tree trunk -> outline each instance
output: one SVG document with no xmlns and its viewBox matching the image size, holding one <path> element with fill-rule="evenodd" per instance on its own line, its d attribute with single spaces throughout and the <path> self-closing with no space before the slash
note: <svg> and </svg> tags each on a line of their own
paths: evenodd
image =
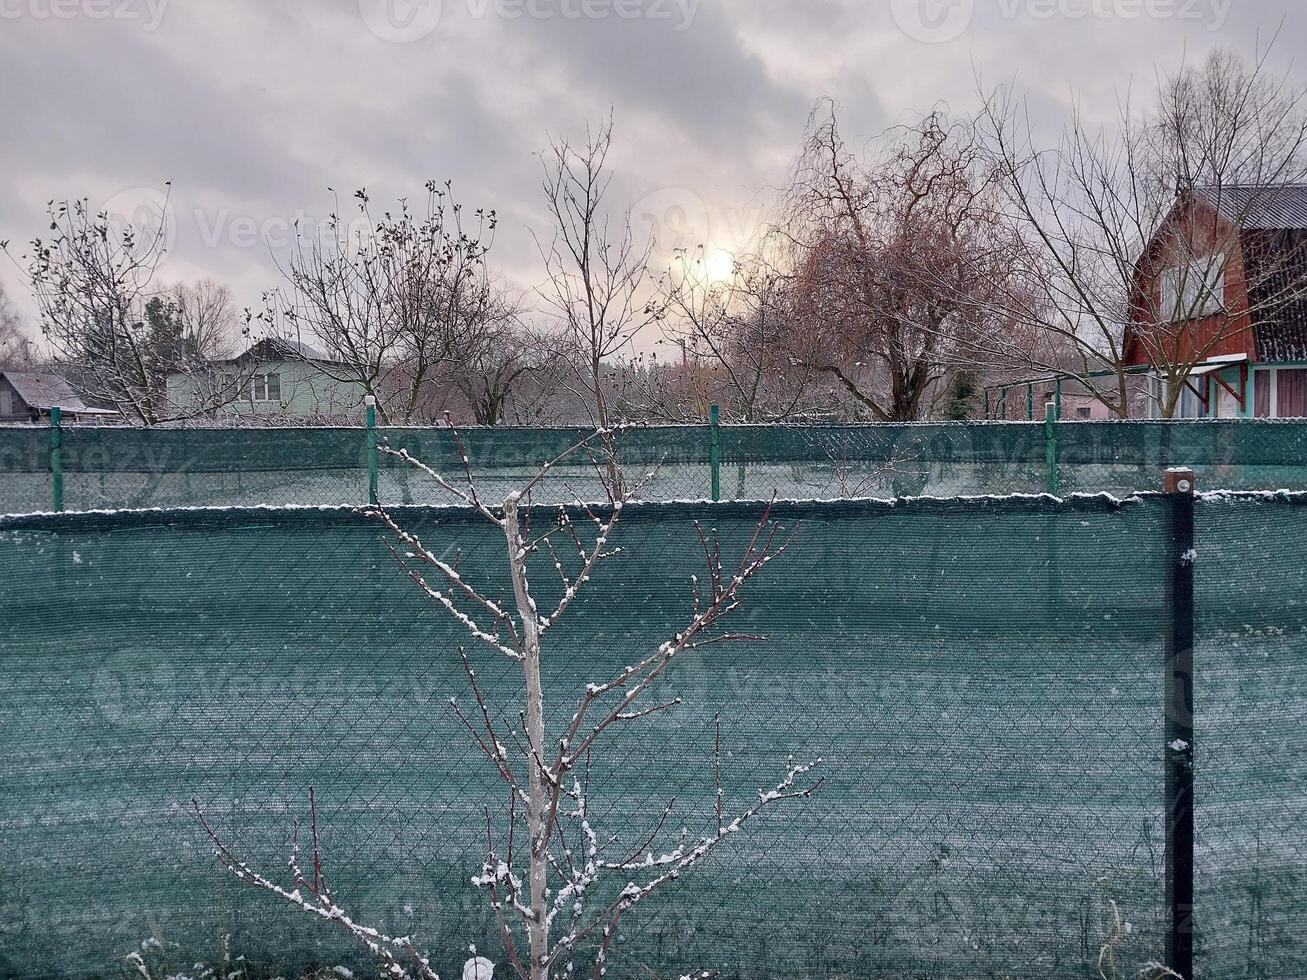
<svg viewBox="0 0 1307 980">
<path fill-rule="evenodd" d="M 549 941 L 546 902 L 548 865 L 548 841 L 545 833 L 548 809 L 545 786 L 541 769 L 545 755 L 545 740 L 539 620 L 533 600 L 530 595 L 526 567 L 527 559 L 521 538 L 517 495 L 512 493 L 504 502 L 504 524 L 508 549 L 510 570 L 516 605 L 523 627 L 523 670 L 526 690 L 525 733 L 529 756 L 527 763 L 529 772 L 526 816 L 530 839 L 529 882 L 529 903 L 532 914 L 528 927 L 530 953 L 529 980 L 548 980 Z"/>
</svg>

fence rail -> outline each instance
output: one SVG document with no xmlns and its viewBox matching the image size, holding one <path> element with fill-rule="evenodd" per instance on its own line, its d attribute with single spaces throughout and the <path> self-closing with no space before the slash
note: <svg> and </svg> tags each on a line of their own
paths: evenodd
<svg viewBox="0 0 1307 980">
<path fill-rule="evenodd" d="M 1056 422 L 833 426 L 695 426 L 635 428 L 623 431 L 617 442 L 625 466 L 648 478 L 642 494 L 647 499 L 823 499 L 1035 493 L 1107 492 L 1119 495 L 1156 488 L 1157 472 L 1172 465 L 1195 468 L 1204 486 L 1246 490 L 1307 489 L 1307 422 L 1214 421 L 1196 422 Z M 0 510 L 7 513 L 184 506 L 355 505 L 376 497 L 388 504 L 446 504 L 449 500 L 386 450 L 402 448 L 447 474 L 461 472 L 461 461 L 448 429 L 343 428 L 285 429 L 138 429 L 59 426 L 0 428 Z M 588 434 L 581 429 L 468 429 L 460 434 L 472 465 L 493 492 L 516 484 L 523 474 Z M 602 498 L 593 468 L 583 459 L 558 469 L 538 499 L 561 501 Z"/>
<path fill-rule="evenodd" d="M 595 821 L 638 841 L 671 798 L 693 834 L 713 808 L 713 718 L 722 717 L 725 792 L 735 801 L 770 783 L 785 756 L 826 758 L 827 783 L 810 804 L 777 812 L 624 925 L 614 976 L 672 976 L 708 967 L 730 978 L 1077 977 L 1128 976 L 1192 938 L 1196 978 L 1307 976 L 1307 730 L 1307 494 L 1202 495 L 781 504 L 775 516 L 800 530 L 794 547 L 748 592 L 743 613 L 766 645 L 694 655 L 675 683 L 686 702 L 620 741 L 594 777 Z M 372 521 L 350 508 L 39 515 L 0 519 L 0 835 L 0 975 L 101 976 L 152 933 L 179 945 L 178 963 L 210 959 L 223 947 L 283 976 L 303 965 L 350 961 L 338 937 L 223 879 L 183 803 L 198 796 L 225 837 L 259 867 L 283 867 L 291 826 L 314 785 L 331 883 L 360 919 L 424 940 L 442 973 L 457 976 L 468 945 L 496 949 L 494 920 L 469 882 L 483 858 L 485 807 L 499 807 L 500 789 L 447 705 L 466 688 L 454 651 L 465 638 L 398 572 Z M 690 602 L 686 579 L 702 551 L 693 522 L 712 520 L 728 555 L 751 536 L 757 504 L 633 506 L 617 545 L 557 637 L 567 655 L 549 662 L 550 690 L 573 689 L 660 640 Z M 395 510 L 426 544 L 458 555 L 460 574 L 498 596 L 508 590 L 493 529 L 461 510 Z M 1185 805 L 1192 815 L 1192 919 L 1173 935 L 1187 877 L 1173 842 Z M 478 675 L 492 702 L 514 702 L 513 673 L 485 662 Z M 1193 790 L 1187 803 L 1171 781 L 1189 759 Z M 1174 582 L 1192 570 L 1190 611 Z M 549 704 L 551 729 L 568 704 Z"/>
</svg>

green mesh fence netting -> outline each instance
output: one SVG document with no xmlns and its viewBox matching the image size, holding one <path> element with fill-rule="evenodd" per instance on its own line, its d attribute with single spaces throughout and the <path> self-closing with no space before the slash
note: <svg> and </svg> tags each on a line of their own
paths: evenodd
<svg viewBox="0 0 1307 980">
<path fill-rule="evenodd" d="M 1030 493 L 1110 492 L 1119 495 L 1158 489 L 1161 469 L 1181 465 L 1197 469 L 1204 486 L 1237 489 L 1307 489 L 1307 422 L 1230 422 L 1018 424 L 1014 423 L 833 426 L 726 426 L 717 430 L 716 483 L 721 499 L 835 499 Z M 196 506 L 355 505 L 369 498 L 369 434 L 362 429 L 132 429 L 67 426 L 62 433 L 63 510 Z M 713 495 L 713 432 L 708 426 L 629 428 L 614 437 L 620 458 L 647 500 L 703 500 Z M 498 499 L 540 464 L 588 435 L 580 429 L 469 429 L 462 433 L 463 448 L 489 499 Z M 451 499 L 394 453 L 404 450 L 451 478 L 461 475 L 462 461 L 448 429 L 382 429 L 377 432 L 378 499 L 391 504 L 449 504 Z M 49 430 L 41 428 L 0 427 L 0 512 L 23 513 L 55 509 Z M 593 458 L 579 452 L 554 469 L 537 494 L 537 500 L 604 499 Z"/>
<path fill-rule="evenodd" d="M 1167 500 L 1095 498 L 780 505 L 774 516 L 799 530 L 793 548 L 750 586 L 734 627 L 766 635 L 767 643 L 709 648 L 686 659 L 661 695 L 681 693 L 685 704 L 624 731 L 592 763 L 593 822 L 630 851 L 675 797 L 671 827 L 702 834 L 713 819 L 715 718 L 721 716 L 726 798 L 736 805 L 774 782 L 788 758 L 824 757 L 827 782 L 812 800 L 775 809 L 623 923 L 612 976 L 673 977 L 704 967 L 730 978 L 1095 977 L 1104 947 L 1122 978 L 1163 956 L 1163 651 Z M 459 976 L 469 943 L 502 960 L 483 895 L 469 884 L 484 855 L 484 814 L 507 809 L 502 789 L 448 705 L 468 691 L 454 651 L 469 638 L 398 571 L 375 521 L 353 512 L 232 510 L 4 518 L 0 523 L 0 770 L 0 975 L 112 976 L 144 938 L 158 937 L 183 965 L 230 952 L 267 977 L 322 963 L 366 968 L 341 934 L 223 876 L 187 806 L 194 797 L 243 858 L 279 877 L 310 786 L 316 789 L 328 880 L 358 919 L 419 938 L 445 976 Z M 1206 498 L 1199 503 L 1199 964 L 1203 978 L 1300 976 L 1307 972 L 1307 820 L 1306 567 L 1307 512 L 1300 497 Z M 689 615 L 689 578 L 703 563 L 695 520 L 719 529 L 726 555 L 737 553 L 756 525 L 758 504 L 676 504 L 633 507 L 616 535 L 623 554 L 607 563 L 546 643 L 547 708 L 555 731 L 582 687 L 665 639 Z M 396 510 L 401 521 L 496 597 L 506 596 L 502 533 L 458 510 Z M 520 697 L 514 665 L 478 656 L 481 683 L 506 720 Z M 548 609 L 547 567 L 537 571 L 538 600 Z"/>
</svg>

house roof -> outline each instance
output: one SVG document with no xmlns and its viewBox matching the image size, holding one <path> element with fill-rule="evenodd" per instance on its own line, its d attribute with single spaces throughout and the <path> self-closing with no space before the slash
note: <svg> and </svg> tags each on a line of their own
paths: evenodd
<svg viewBox="0 0 1307 980">
<path fill-rule="evenodd" d="M 265 341 L 273 350 L 279 350 L 293 358 L 301 358 L 305 360 L 328 360 L 327 355 L 323 351 L 301 342 L 276 338 Z"/>
<path fill-rule="evenodd" d="M 20 396 L 30 407 L 42 410 L 54 408 L 76 413 L 93 412 L 76 393 L 66 379 L 54 374 L 27 372 L 19 372 L 4 370 L 0 375 L 7 379 Z"/>
<path fill-rule="evenodd" d="M 276 337 L 271 337 L 256 342 L 240 355 L 223 363 L 235 363 L 253 360 L 277 360 L 334 363 L 326 353 L 302 342 Z"/>
<path fill-rule="evenodd" d="M 1233 185 L 1195 187 L 1194 194 L 1225 218 L 1238 224 L 1245 230 L 1307 230 L 1307 185 L 1294 184 L 1281 186 Z"/>
<path fill-rule="evenodd" d="M 1253 330 L 1257 359 L 1262 362 L 1294 361 L 1307 359 L 1307 230 L 1245 230 L 1241 237 L 1249 284 L 1249 301 L 1254 311 Z"/>
</svg>

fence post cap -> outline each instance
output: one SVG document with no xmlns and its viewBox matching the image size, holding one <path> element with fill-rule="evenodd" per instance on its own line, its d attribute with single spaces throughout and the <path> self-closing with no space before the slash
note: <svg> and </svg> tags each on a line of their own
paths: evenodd
<svg viewBox="0 0 1307 980">
<path fill-rule="evenodd" d="M 1191 495 L 1196 493 L 1196 476 L 1193 470 L 1183 467 L 1175 467 L 1165 470 L 1163 485 L 1164 492 L 1168 494 L 1186 494 Z"/>
<path fill-rule="evenodd" d="M 376 399 L 375 395 L 367 394 L 364 401 L 366 407 L 371 408 L 376 407 Z"/>
</svg>

